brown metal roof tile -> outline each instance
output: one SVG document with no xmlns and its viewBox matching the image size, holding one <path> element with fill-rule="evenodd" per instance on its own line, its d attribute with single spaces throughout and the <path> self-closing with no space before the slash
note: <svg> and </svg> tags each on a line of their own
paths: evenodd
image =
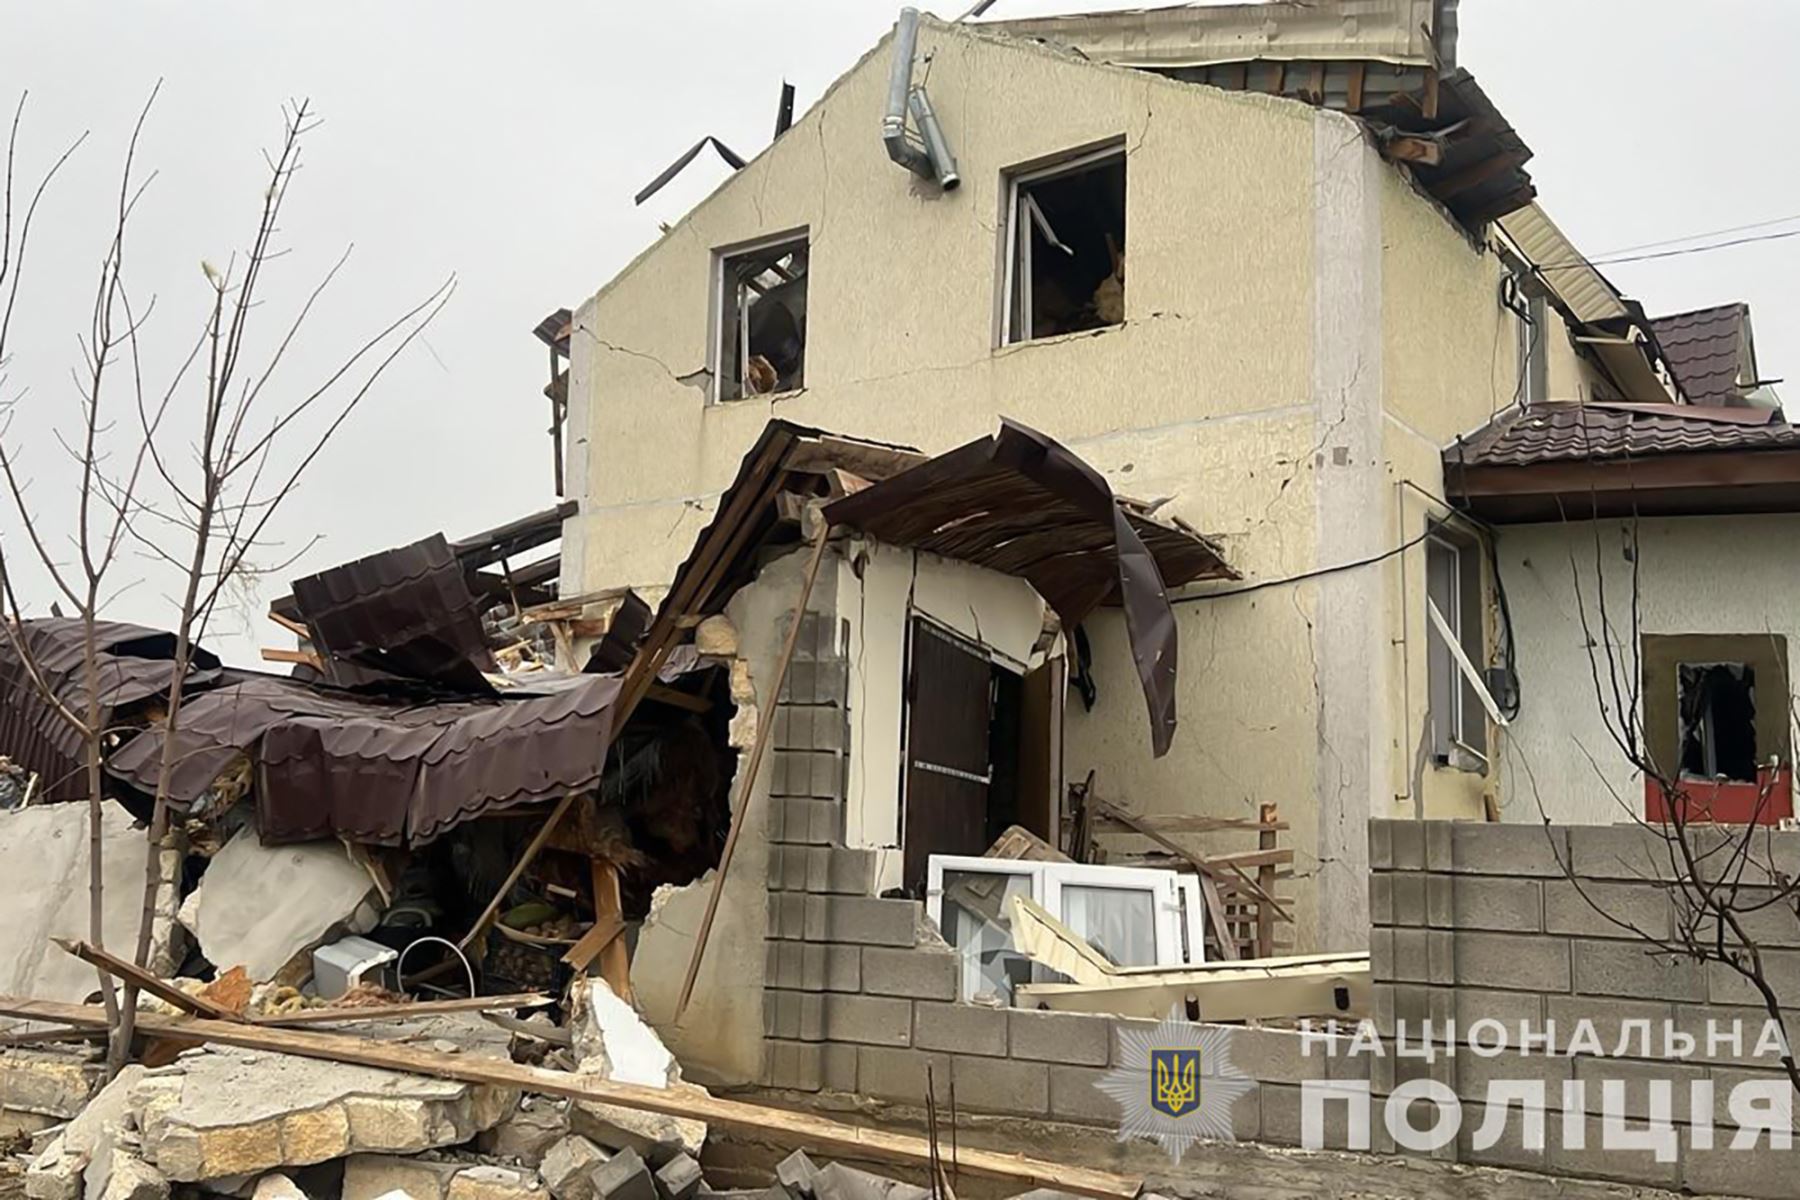
<svg viewBox="0 0 1800 1200">
<path fill-rule="evenodd" d="M 1689 403 L 1697 405 L 1725 405 L 1739 398 L 1738 380 L 1743 369 L 1744 326 L 1748 316 L 1748 306 L 1740 302 L 1656 318 L 1650 322 L 1669 366 Z"/>
<path fill-rule="evenodd" d="M 1542 463 L 1596 461 L 1688 453 L 1800 448 L 1800 432 L 1775 411 L 1740 407 L 1728 408 L 1673 404 L 1551 403 L 1503 414 L 1481 430 L 1447 449 L 1444 456 L 1447 471 L 1460 464 L 1467 467 L 1528 466 Z"/>
</svg>

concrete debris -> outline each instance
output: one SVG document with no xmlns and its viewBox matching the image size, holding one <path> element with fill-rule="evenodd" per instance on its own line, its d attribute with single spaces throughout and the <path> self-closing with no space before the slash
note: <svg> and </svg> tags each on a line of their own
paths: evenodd
<svg viewBox="0 0 1800 1200">
<path fill-rule="evenodd" d="M 730 618 L 722 613 L 705 618 L 696 628 L 694 642 L 697 651 L 700 655 L 727 658 L 736 658 L 739 643 L 737 630 Z"/>
<path fill-rule="evenodd" d="M 307 1196 L 291 1178 L 282 1173 L 273 1173 L 260 1177 L 252 1191 L 250 1200 L 310 1200 Z"/>
<path fill-rule="evenodd" d="M 555 1200 L 593 1200 L 592 1172 L 608 1160 L 609 1155 L 584 1136 L 568 1136 L 553 1144 L 545 1154 L 539 1168 L 539 1174 Z"/>
<path fill-rule="evenodd" d="M 448 1159 L 403 1158 L 379 1155 L 358 1155 L 346 1161 L 341 1196 L 343 1200 L 378 1200 L 397 1195 L 416 1200 L 546 1200 L 542 1184 L 534 1173 L 519 1169 Z"/>
<path fill-rule="evenodd" d="M 687 1155 L 676 1155 L 654 1173 L 654 1182 L 661 1200 L 691 1200 L 699 1191 L 704 1182 L 701 1166 L 695 1159 Z"/>
<path fill-rule="evenodd" d="M 634 1150 L 624 1149 L 594 1170 L 590 1176 L 594 1197 L 598 1200 L 657 1200 L 657 1190 L 646 1163 Z"/>
<path fill-rule="evenodd" d="M 101 1066 L 82 1052 L 47 1048 L 15 1048 L 0 1056 L 0 1093 L 8 1113 L 29 1113 L 66 1120 L 81 1112 L 88 1103 L 101 1073 Z"/>
<path fill-rule="evenodd" d="M 180 918 L 197 940 L 206 959 L 217 964 L 241 964 L 252 979 L 296 983 L 311 972 L 310 952 L 338 932 L 365 933 L 375 928 L 379 895 L 369 874 L 334 841 L 265 848 L 253 828 L 246 827 L 233 836 L 212 859 L 199 886 L 181 906 Z"/>
<path fill-rule="evenodd" d="M 817 1200 L 928 1200 L 932 1193 L 926 1188 L 861 1171 L 834 1162 L 819 1170 L 813 1179 Z"/>
<path fill-rule="evenodd" d="M 631 1005 L 616 995 L 602 979 L 590 978 L 579 981 L 574 990 L 573 1045 L 583 1071 L 615 1082 L 662 1088 L 680 1080 L 680 1071 L 675 1059 L 656 1034 Z"/>
<path fill-rule="evenodd" d="M 518 1096 L 510 1091 L 308 1059 L 221 1049 L 181 1058 L 174 1071 L 143 1078 L 131 1092 L 147 1158 L 172 1180 L 190 1182 L 314 1163 L 361 1153 L 407 1154 L 467 1142 L 511 1113 Z"/>
<path fill-rule="evenodd" d="M 0 877 L 5 879 L 10 900 L 6 920 L 0 923 L 0 994 L 80 1003 L 99 986 L 95 970 L 52 945 L 51 937 L 86 939 L 89 933 L 88 811 L 86 804 L 50 804 L 0 812 Z M 103 931 L 107 945 L 129 946 L 134 942 L 142 909 L 145 865 L 144 836 L 121 806 L 109 804 L 102 811 Z M 173 891 L 159 888 L 158 914 L 173 907 Z"/>
<path fill-rule="evenodd" d="M 630 1150 L 657 1167 L 679 1154 L 699 1155 L 706 1139 L 707 1125 L 702 1121 L 587 1101 L 577 1101 L 571 1106 L 570 1121 L 572 1130 L 608 1150 L 619 1151 Z M 675 1088 L 703 1095 L 704 1091 L 692 1085 L 680 1084 Z"/>
<path fill-rule="evenodd" d="M 100 1182 L 95 1181 L 96 1167 L 103 1162 L 97 1159 L 95 1166 L 90 1166 L 86 1181 L 86 1200 L 168 1200 L 172 1191 L 168 1179 L 124 1146 L 113 1146 L 105 1157 Z"/>
<path fill-rule="evenodd" d="M 551 1147 L 569 1134 L 569 1106 L 567 1102 L 544 1097 L 526 1096 L 511 1115 L 479 1136 L 477 1144 L 482 1153 L 528 1166 L 540 1167 Z"/>
<path fill-rule="evenodd" d="M 795 1150 L 778 1164 L 776 1170 L 777 1181 L 794 1200 L 813 1200 L 818 1170 L 804 1150 Z"/>
</svg>

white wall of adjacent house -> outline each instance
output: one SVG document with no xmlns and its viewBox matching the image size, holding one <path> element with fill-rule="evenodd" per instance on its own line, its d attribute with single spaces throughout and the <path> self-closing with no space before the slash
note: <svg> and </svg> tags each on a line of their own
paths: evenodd
<svg viewBox="0 0 1800 1200">
<path fill-rule="evenodd" d="M 1793 584 L 1800 559 L 1800 515 L 1731 515 L 1642 519 L 1634 532 L 1629 519 L 1506 527 L 1498 539 L 1498 555 L 1517 637 L 1522 709 L 1501 742 L 1501 816 L 1510 822 L 1612 823 L 1643 815 L 1643 783 L 1608 732 L 1594 675 L 1596 665 L 1607 704 L 1613 704 L 1601 616 L 1601 591 L 1605 591 L 1606 637 L 1629 680 L 1640 662 L 1632 652 L 1634 575 L 1639 631 L 1643 635 L 1739 635 L 1767 646 L 1772 634 L 1800 645 L 1800 593 Z M 1755 698 L 1758 744 L 1765 749 L 1775 735 L 1769 725 L 1791 724 L 1794 703 L 1761 680 Z"/>
</svg>

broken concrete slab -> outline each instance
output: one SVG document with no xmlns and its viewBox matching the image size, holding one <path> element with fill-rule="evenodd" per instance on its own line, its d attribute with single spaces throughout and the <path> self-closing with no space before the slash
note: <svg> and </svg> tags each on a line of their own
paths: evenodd
<svg viewBox="0 0 1800 1200">
<path fill-rule="evenodd" d="M 114 1146 L 106 1158 L 103 1182 L 97 1183 L 92 1177 L 100 1163 L 98 1159 L 89 1168 L 85 1195 L 88 1200 L 170 1200 L 171 1184 L 161 1173 L 124 1147 Z"/>
<path fill-rule="evenodd" d="M 580 979 L 574 987 L 573 1047 L 584 1071 L 612 1081 L 661 1088 L 680 1080 L 679 1065 L 661 1040 L 631 1005 L 619 997 L 601 978 Z"/>
<path fill-rule="evenodd" d="M 297 1057 L 229 1049 L 184 1054 L 176 1064 L 140 1079 L 131 1094 L 143 1142 L 144 1157 L 173 1181 L 193 1182 L 317 1163 L 357 1153 L 408 1154 L 469 1141 L 507 1116 L 518 1101 L 516 1092 Z"/>
<path fill-rule="evenodd" d="M 0 924 L 0 994 L 79 1003 L 101 986 L 95 969 L 53 946 L 50 938 L 90 939 L 89 907 L 88 812 L 86 804 L 47 804 L 24 809 L 0 812 L 0 878 L 5 878 L 10 901 L 6 921 Z M 129 946 L 134 942 L 142 910 L 145 862 L 144 834 L 120 806 L 109 804 L 102 809 L 101 858 L 103 866 L 102 927 L 106 945 Z M 172 892 L 159 889 L 158 914 L 173 907 Z"/>
<path fill-rule="evenodd" d="M 357 1155 L 346 1161 L 341 1200 L 381 1200 L 388 1196 L 404 1196 L 412 1200 L 545 1200 L 544 1187 L 533 1172 L 448 1158 L 408 1158 L 380 1155 Z"/>
<path fill-rule="evenodd" d="M 133 1123 L 131 1115 L 132 1089 L 146 1076 L 146 1068 L 133 1063 L 127 1066 L 71 1119 L 61 1132 L 35 1157 L 25 1176 L 26 1194 L 34 1200 L 73 1200 L 84 1193 L 84 1179 L 91 1163 L 109 1153 L 114 1138 Z M 104 1183 L 104 1171 L 95 1174 Z"/>
<path fill-rule="evenodd" d="M 0 1102 L 7 1112 L 32 1113 L 65 1120 L 74 1117 L 86 1107 L 103 1072 L 103 1067 L 84 1053 L 53 1049 L 19 1048 L 0 1055 Z M 89 984 L 98 982 L 90 976 Z"/>
<path fill-rule="evenodd" d="M 241 964 L 254 981 L 274 979 L 288 964 L 340 932 L 366 933 L 376 925 L 378 893 L 370 876 L 334 841 L 265 848 L 253 828 L 246 827 L 233 836 L 211 861 L 199 886 L 181 908 L 181 919 L 197 939 L 206 959 L 221 966 Z"/>
<path fill-rule="evenodd" d="M 642 1158 L 633 1150 L 625 1149 L 594 1170 L 590 1176 L 596 1200 L 657 1200 L 657 1191 L 649 1170 Z"/>
</svg>

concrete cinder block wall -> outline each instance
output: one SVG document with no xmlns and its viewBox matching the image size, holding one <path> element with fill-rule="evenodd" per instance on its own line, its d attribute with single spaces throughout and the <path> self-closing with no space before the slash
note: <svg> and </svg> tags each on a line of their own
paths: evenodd
<svg viewBox="0 0 1800 1200">
<path fill-rule="evenodd" d="M 775 707 L 769 807 L 768 925 L 765 936 L 763 1086 L 787 1090 L 852 1092 L 901 1105 L 923 1105 L 928 1074 L 943 1100 L 953 1084 L 960 1111 L 1114 1128 L 1120 1119 L 1118 1105 L 1095 1085 L 1121 1058 L 1121 1034 L 1155 1022 L 1076 1014 L 1000 1009 L 960 1002 L 959 960 L 915 900 L 875 896 L 878 851 L 845 847 L 848 711 L 843 637 L 832 612 L 805 613 L 790 676 Z M 1306 1052 L 1292 1031 L 1215 1027 L 1226 1040 L 1230 1066 L 1258 1082 L 1232 1112 L 1237 1137 L 1298 1146 L 1301 1132 L 1300 1085 L 1310 1079 L 1368 1077 L 1367 1062 Z M 1202 1069 L 1213 1072 L 1224 1064 L 1208 1059 Z"/>
<path fill-rule="evenodd" d="M 1605 1178 L 1711 1194 L 1793 1196 L 1792 1172 L 1780 1154 L 1728 1149 L 1735 1128 L 1727 1106 L 1732 1086 L 1749 1079 L 1788 1082 L 1776 1058 L 1752 1056 L 1767 1015 L 1750 986 L 1730 968 L 1657 952 L 1636 930 L 1669 937 L 1680 901 L 1671 856 L 1659 835 L 1637 826 L 1552 826 L 1378 820 L 1371 825 L 1371 943 L 1377 1029 L 1390 1053 L 1375 1063 L 1372 1079 L 1377 1099 L 1411 1078 L 1430 1077 L 1449 1086 L 1466 1105 L 1459 1140 L 1438 1155 L 1471 1163 Z M 1647 1114 L 1648 1081 L 1671 1080 L 1679 1154 L 1675 1163 L 1658 1163 L 1651 1152 L 1600 1148 L 1601 1083 L 1623 1081 L 1627 1114 L 1638 1125 Z M 1544 1080 L 1549 1113 L 1545 1151 L 1524 1150 L 1517 1107 L 1499 1144 L 1480 1151 L 1472 1145 L 1490 1080 Z M 1800 918 L 1776 908 L 1753 921 L 1775 992 L 1800 1010 Z M 1561 1147 L 1562 1082 L 1588 1080 L 1588 1149 Z M 1689 1084 L 1707 1078 L 1715 1084 L 1715 1149 L 1694 1149 L 1690 1140 Z M 1800 834 L 1772 834 L 1756 856 L 1793 875 L 1800 866 Z M 1470 1051 L 1469 1029 L 1482 1020 L 1497 1021 L 1508 1031 L 1506 1050 L 1490 1057 Z M 1401 1021 L 1413 1046 L 1425 1021 L 1430 1021 L 1441 1050 L 1434 1060 L 1392 1054 Z M 1742 1051 L 1708 1044 L 1708 1022 L 1743 1021 Z M 1541 1034 L 1553 1031 L 1550 1052 L 1519 1053 L 1520 1022 Z M 1591 1022 L 1604 1053 L 1569 1053 L 1583 1021 Z M 1695 1037 L 1694 1054 L 1679 1058 L 1666 1053 L 1665 1028 Z M 1648 1022 L 1650 1040 L 1621 1039 L 1631 1022 Z M 1456 1055 L 1447 1055 L 1444 1031 L 1454 1021 Z M 1490 1026 L 1478 1036 L 1491 1049 Z M 1744 882 L 1758 882 L 1752 865 Z"/>
</svg>

